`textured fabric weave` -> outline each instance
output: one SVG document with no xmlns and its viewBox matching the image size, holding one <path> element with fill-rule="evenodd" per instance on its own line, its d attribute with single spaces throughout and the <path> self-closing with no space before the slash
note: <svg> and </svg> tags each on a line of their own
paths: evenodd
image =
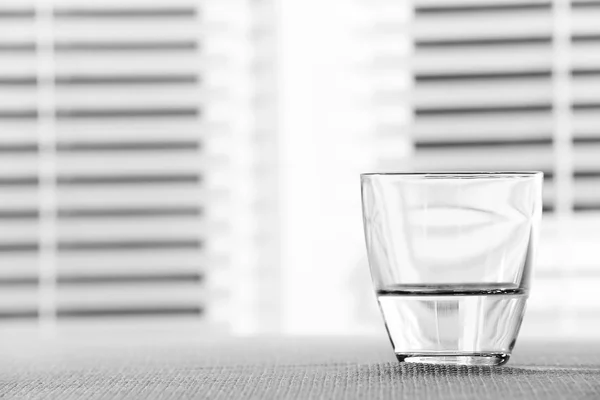
<svg viewBox="0 0 600 400">
<path fill-rule="evenodd" d="M 422 399 L 585 399 L 600 399 L 600 346 L 596 344 L 561 345 L 554 343 L 537 344 L 523 343 L 518 346 L 508 365 L 501 367 L 465 367 L 398 364 L 386 339 L 369 338 L 256 338 L 152 343 L 148 342 L 129 342 L 45 341 L 33 343 L 1 343 L 0 348 L 0 398 L 13 399 L 219 399 L 355 399 L 399 398 Z"/>
</svg>

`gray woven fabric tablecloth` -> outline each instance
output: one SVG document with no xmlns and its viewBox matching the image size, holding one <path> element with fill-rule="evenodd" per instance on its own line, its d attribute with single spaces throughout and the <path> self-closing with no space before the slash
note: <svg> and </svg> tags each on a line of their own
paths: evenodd
<svg viewBox="0 0 600 400">
<path fill-rule="evenodd" d="M 105 343 L 101 341 L 66 340 L 28 341 L 0 344 L 0 398 L 13 399 L 219 399 L 310 399 L 396 398 L 433 399 L 526 399 L 579 398 L 600 399 L 600 344 L 519 343 L 508 365 L 501 367 L 465 367 L 398 364 L 385 338 L 304 338 L 206 339 L 153 342 L 127 341 Z"/>
</svg>

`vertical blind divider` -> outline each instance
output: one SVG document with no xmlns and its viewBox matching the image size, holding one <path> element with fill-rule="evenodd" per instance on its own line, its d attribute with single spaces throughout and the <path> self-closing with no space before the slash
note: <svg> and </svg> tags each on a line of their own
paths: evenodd
<svg viewBox="0 0 600 400">
<path fill-rule="evenodd" d="M 554 0 L 553 5 L 553 101 L 554 169 L 555 207 L 558 226 L 558 238 L 562 244 L 561 250 L 555 254 L 557 265 L 561 267 L 569 265 L 571 251 L 569 222 L 573 219 L 574 191 L 573 123 L 572 98 L 572 80 L 571 73 L 572 65 L 571 39 L 572 29 L 571 0 Z M 573 319 L 568 317 L 576 307 L 565 300 L 556 312 L 563 330 L 571 331 Z M 569 268 L 560 268 L 560 273 L 566 283 L 573 281 L 568 279 L 573 273 L 569 272 Z"/>
<path fill-rule="evenodd" d="M 38 93 L 37 98 L 38 117 L 37 130 L 39 150 L 38 157 L 38 170 L 39 244 L 39 286 L 38 305 L 39 323 L 43 333 L 53 330 L 56 325 L 56 260 L 57 256 L 56 235 L 56 145 L 54 71 L 55 67 L 54 52 L 54 35 L 53 2 L 42 0 L 36 0 L 36 33 Z"/>
<path fill-rule="evenodd" d="M 553 93 L 554 151 L 555 183 L 556 193 L 556 206 L 557 218 L 571 218 L 573 207 L 573 144 L 572 131 L 573 127 L 572 102 L 571 57 L 571 9 L 570 0 L 554 0 L 553 9 Z"/>
<path fill-rule="evenodd" d="M 206 55 L 206 43 L 204 39 L 203 34 L 207 28 L 204 19 L 204 13 L 205 9 L 203 1 L 195 1 L 195 18 L 197 29 L 195 30 L 196 36 L 196 41 L 199 45 L 199 49 L 195 53 L 195 60 L 197 64 L 195 72 L 197 78 L 195 86 L 197 95 L 197 105 L 200 112 L 196 115 L 199 127 L 203 127 L 196 137 L 198 145 L 196 149 L 198 164 L 197 174 L 203 178 L 198 180 L 197 194 L 198 196 L 197 203 L 200 207 L 202 200 L 202 187 L 206 181 L 203 171 L 203 157 L 205 157 L 206 143 L 207 125 L 205 121 L 206 115 L 206 108 L 203 102 L 203 92 L 206 80 L 205 71 L 204 67 L 206 63 L 204 58 Z M 206 300 L 202 296 L 198 296 L 198 306 L 202 309 L 206 310 Z M 197 273 L 203 277 L 205 265 L 197 265 Z M 198 236 L 202 238 L 205 250 L 207 248 L 206 241 L 200 228 L 198 230 Z M 199 318 L 205 318 L 205 312 L 198 315 Z M 206 215 L 206 209 L 209 207 L 203 207 L 203 215 Z M 203 279 L 202 285 L 206 286 L 206 279 Z"/>
</svg>

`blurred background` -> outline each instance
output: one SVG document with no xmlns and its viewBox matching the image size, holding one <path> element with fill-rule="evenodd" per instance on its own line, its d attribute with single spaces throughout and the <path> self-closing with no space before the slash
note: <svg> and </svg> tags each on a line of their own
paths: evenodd
<svg viewBox="0 0 600 400">
<path fill-rule="evenodd" d="M 74 332 L 187 335 L 254 334 L 363 334 L 384 332 L 370 286 L 363 238 L 358 173 L 370 171 L 443 170 L 541 170 L 545 172 L 544 219 L 535 283 L 521 337 L 598 337 L 600 328 L 600 124 L 600 0 L 174 0 L 3 0 L 0 6 L 0 334 L 29 331 L 53 335 Z"/>
</svg>

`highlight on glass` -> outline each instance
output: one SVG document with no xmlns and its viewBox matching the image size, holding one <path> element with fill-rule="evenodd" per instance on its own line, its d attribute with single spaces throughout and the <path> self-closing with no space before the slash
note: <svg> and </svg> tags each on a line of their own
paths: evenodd
<svg viewBox="0 0 600 400">
<path fill-rule="evenodd" d="M 441 173 L 377 173 L 361 175 L 362 200 L 365 237 L 372 279 L 381 312 L 394 350 L 399 361 L 470 365 L 500 365 L 507 362 L 514 347 L 524 314 L 530 287 L 531 271 L 534 261 L 542 208 L 542 190 L 543 172 L 445 172 Z"/>
</svg>

